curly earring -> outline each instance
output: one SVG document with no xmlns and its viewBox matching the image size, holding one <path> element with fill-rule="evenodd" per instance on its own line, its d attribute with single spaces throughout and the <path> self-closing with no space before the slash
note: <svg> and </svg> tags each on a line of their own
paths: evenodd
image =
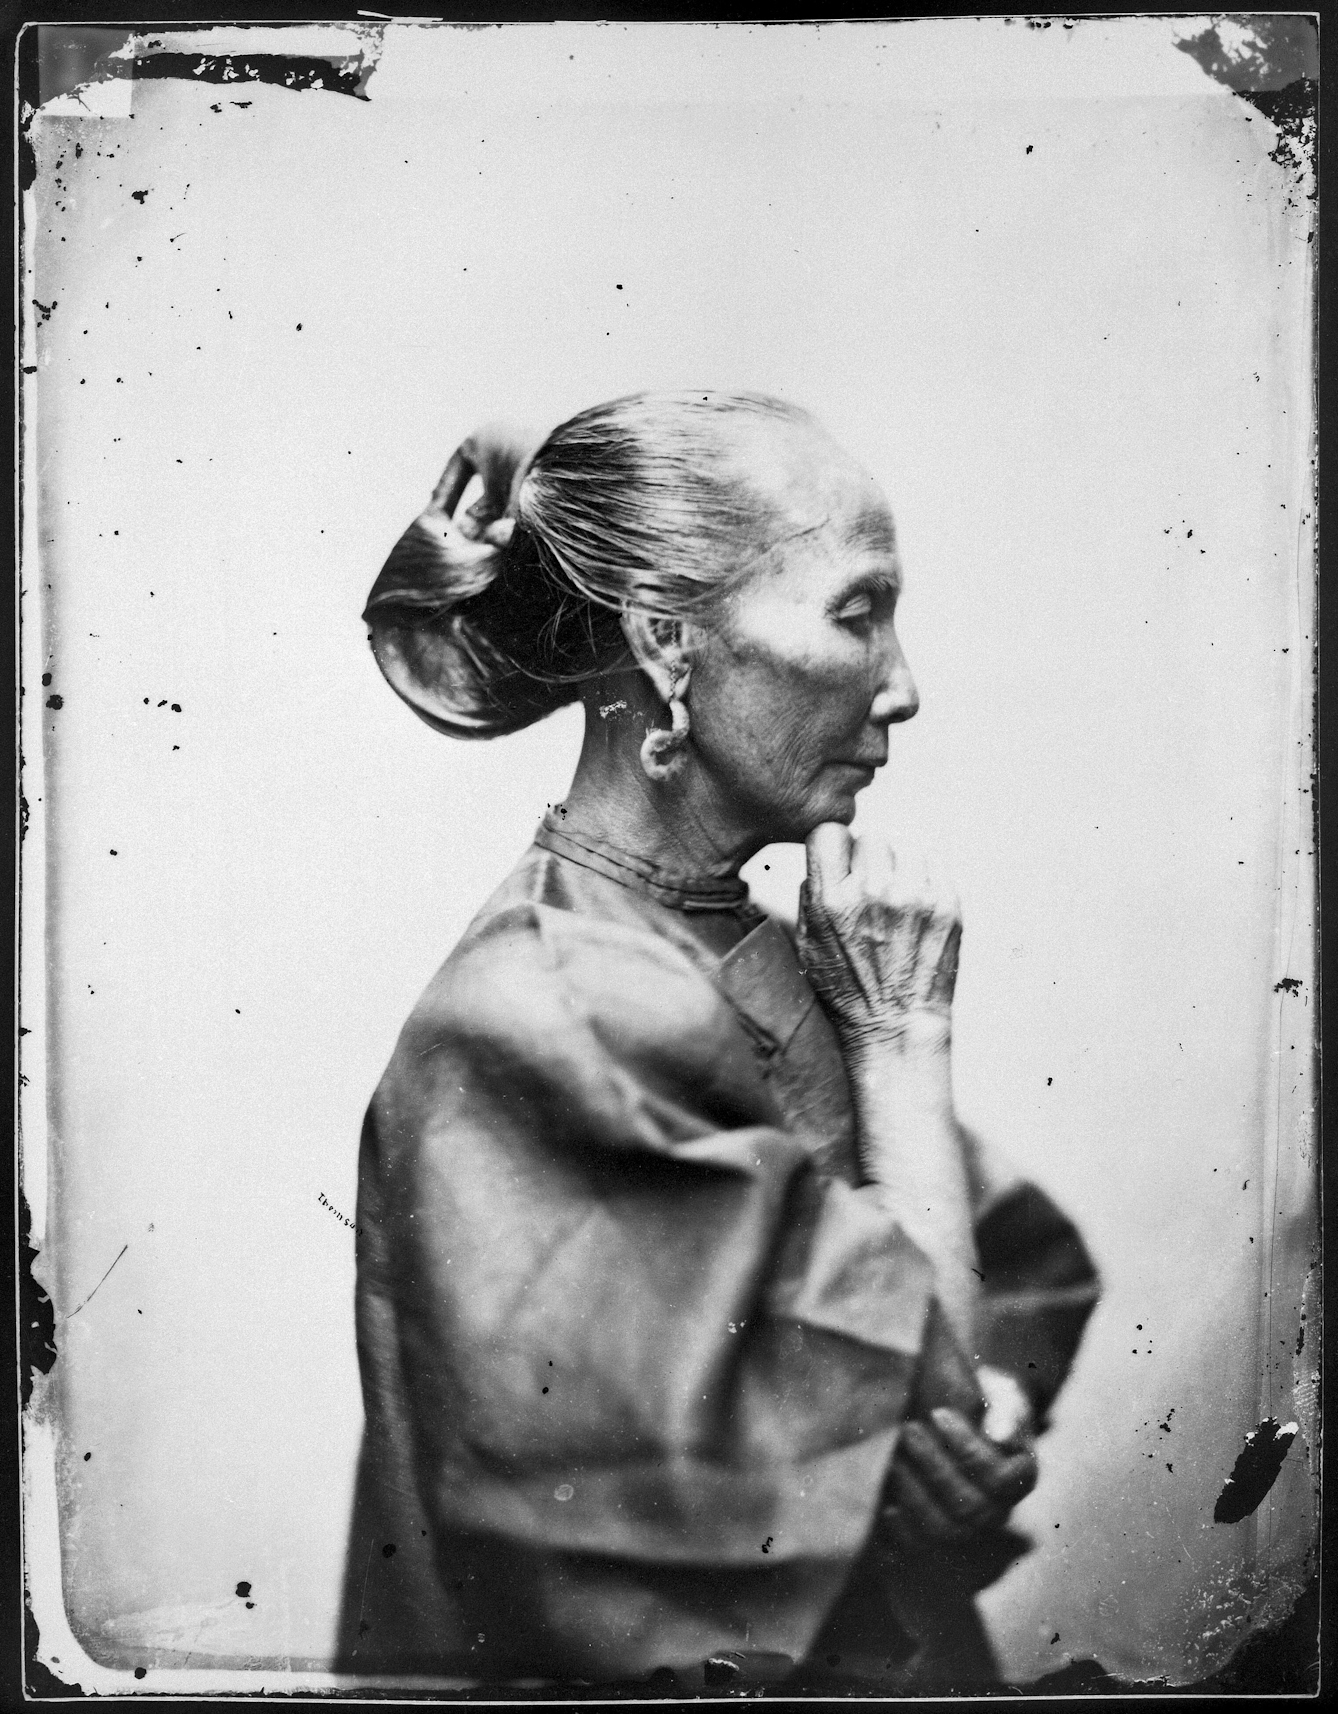
<svg viewBox="0 0 1338 1714">
<path fill-rule="evenodd" d="M 689 712 L 683 700 L 683 692 L 686 688 L 686 674 L 681 681 L 675 674 L 669 704 L 671 723 L 669 728 L 652 728 L 647 731 L 640 750 L 640 762 L 650 780 L 661 782 L 674 778 L 681 772 L 686 761 L 686 746 L 691 727 Z"/>
</svg>

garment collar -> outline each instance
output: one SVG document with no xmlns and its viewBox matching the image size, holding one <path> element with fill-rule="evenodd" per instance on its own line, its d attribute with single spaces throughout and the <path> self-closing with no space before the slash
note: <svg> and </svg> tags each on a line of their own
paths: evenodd
<svg viewBox="0 0 1338 1714">
<path fill-rule="evenodd" d="M 670 869 L 618 848 L 565 824 L 560 811 L 548 810 L 536 834 L 535 843 L 672 908 L 688 912 L 727 911 L 758 914 L 750 904 L 747 884 L 738 877 L 702 877 Z"/>
</svg>

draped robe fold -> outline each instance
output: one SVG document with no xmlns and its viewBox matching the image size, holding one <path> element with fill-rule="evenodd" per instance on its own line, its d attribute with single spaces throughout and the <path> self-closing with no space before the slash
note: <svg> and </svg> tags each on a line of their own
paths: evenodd
<svg viewBox="0 0 1338 1714">
<path fill-rule="evenodd" d="M 365 1119 L 358 1193 L 357 1330 L 366 1420 L 349 1547 L 337 1666 L 356 1674 L 631 1682 L 666 1668 L 688 1684 L 711 1672 L 775 1677 L 804 1664 L 897 1691 L 988 1683 L 994 1666 L 972 1599 L 1026 1544 L 998 1531 L 972 1551 L 897 1563 L 876 1520 L 901 1424 L 943 1402 L 980 1416 L 976 1363 L 1014 1373 L 1042 1417 L 1065 1375 L 1096 1294 L 1095 1272 L 1075 1229 L 1050 1201 L 964 1132 L 982 1285 L 974 1351 L 959 1351 L 936 1304 L 933 1269 L 860 1173 L 848 1081 L 835 1035 L 779 922 L 565 833 L 551 814 L 522 863 L 474 921 L 411 1015 Z M 734 945 L 719 953 L 722 908 Z"/>
</svg>

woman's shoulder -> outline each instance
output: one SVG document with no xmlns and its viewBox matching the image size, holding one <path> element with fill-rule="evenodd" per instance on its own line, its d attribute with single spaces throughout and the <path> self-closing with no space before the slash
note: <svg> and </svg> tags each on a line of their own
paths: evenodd
<svg viewBox="0 0 1338 1714">
<path fill-rule="evenodd" d="M 779 1115 L 750 1041 L 725 996 L 683 950 L 646 928 L 561 909 L 535 899 L 519 899 L 482 914 L 435 976 L 407 1021 L 374 1101 L 379 1131 L 409 1148 L 414 1138 L 449 1130 L 459 1148 L 474 1134 L 492 1136 L 498 1127 L 540 1128 L 551 1142 L 569 1133 L 583 1143 L 663 1152 L 681 1141 L 716 1129 L 779 1122 Z"/>
<path fill-rule="evenodd" d="M 528 1057 L 606 1052 L 643 1059 L 689 1061 L 701 1066 L 719 1056 L 723 1036 L 732 1037 L 738 1026 L 732 1009 L 703 964 L 671 939 L 634 920 L 622 920 L 502 889 L 477 917 L 427 987 L 406 1024 L 397 1057 L 425 1055 L 442 1046 Z"/>
<path fill-rule="evenodd" d="M 517 982 L 527 977 L 539 985 L 578 991 L 593 1000 L 616 995 L 621 1004 L 643 998 L 652 1010 L 662 998 L 713 1006 L 719 998 L 706 970 L 681 947 L 647 926 L 564 908 L 540 900 L 525 899 L 502 902 L 478 918 L 439 972 L 447 991 L 501 989 L 514 1000 Z"/>
</svg>

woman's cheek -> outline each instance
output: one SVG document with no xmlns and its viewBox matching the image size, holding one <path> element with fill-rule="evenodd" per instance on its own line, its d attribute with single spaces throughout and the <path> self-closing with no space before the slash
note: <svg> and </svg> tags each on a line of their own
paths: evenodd
<svg viewBox="0 0 1338 1714">
<path fill-rule="evenodd" d="M 791 805 L 806 775 L 805 756 L 810 718 L 800 686 L 773 673 L 741 671 L 711 686 L 712 693 L 693 714 L 693 731 L 698 750 L 713 775 L 726 787 L 734 801 L 753 804 L 757 812 L 767 814 Z"/>
<path fill-rule="evenodd" d="M 703 719 L 699 723 L 699 746 L 716 767 L 734 776 L 740 790 L 769 799 L 774 806 L 799 807 L 827 761 L 847 758 L 864 722 L 868 665 L 865 653 L 822 638 L 801 649 L 788 626 L 775 636 L 723 639 L 720 653 L 699 676 Z"/>
</svg>

